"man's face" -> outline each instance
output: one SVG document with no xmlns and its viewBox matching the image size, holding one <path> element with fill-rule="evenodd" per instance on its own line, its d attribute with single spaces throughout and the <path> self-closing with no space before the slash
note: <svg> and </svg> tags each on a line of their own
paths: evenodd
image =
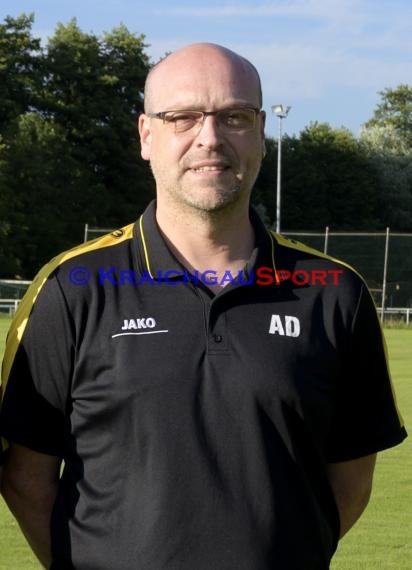
<svg viewBox="0 0 412 570">
<path fill-rule="evenodd" d="M 250 130 L 231 131 L 219 124 L 216 116 L 206 116 L 202 126 L 182 132 L 176 132 L 173 124 L 165 123 L 160 119 L 141 116 L 139 122 L 143 158 L 150 161 L 152 170 L 156 180 L 158 204 L 165 203 L 189 207 L 204 211 L 218 210 L 240 200 L 248 203 L 251 191 L 260 167 L 264 137 L 264 115 L 258 112 L 254 128 Z M 149 90 L 148 113 L 183 110 L 212 111 L 241 108 L 259 108 L 259 94 L 256 76 L 243 62 L 230 59 L 216 50 L 202 46 L 168 58 L 154 71 Z"/>
</svg>

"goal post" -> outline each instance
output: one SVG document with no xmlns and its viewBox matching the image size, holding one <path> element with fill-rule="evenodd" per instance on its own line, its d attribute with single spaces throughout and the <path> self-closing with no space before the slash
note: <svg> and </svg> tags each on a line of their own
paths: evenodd
<svg viewBox="0 0 412 570">
<path fill-rule="evenodd" d="M 84 242 L 86 242 L 106 234 L 111 232 L 115 230 L 117 228 L 107 228 L 93 227 L 91 226 L 87 223 L 85 223 L 84 230 Z"/>
</svg>

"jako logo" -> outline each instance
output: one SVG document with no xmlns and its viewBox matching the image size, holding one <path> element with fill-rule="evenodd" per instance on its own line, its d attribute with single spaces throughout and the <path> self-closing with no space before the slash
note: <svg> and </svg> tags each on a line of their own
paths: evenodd
<svg viewBox="0 0 412 570">
<path fill-rule="evenodd" d="M 125 319 L 121 330 L 127 330 L 148 329 L 146 328 L 152 329 L 156 326 L 156 322 L 154 318 L 149 317 L 147 318 L 129 319 Z"/>
<path fill-rule="evenodd" d="M 294 337 L 298 337 L 300 334 L 300 323 L 299 319 L 293 316 L 287 316 L 282 317 L 276 314 L 272 315 L 269 330 L 269 334 L 278 334 L 282 336 Z M 284 319 L 284 321 L 281 320 Z"/>
</svg>

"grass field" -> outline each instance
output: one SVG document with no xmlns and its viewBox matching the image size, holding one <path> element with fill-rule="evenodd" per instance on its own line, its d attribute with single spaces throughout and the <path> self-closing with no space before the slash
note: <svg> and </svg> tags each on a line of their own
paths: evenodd
<svg viewBox="0 0 412 570">
<path fill-rule="evenodd" d="M 412 436 L 401 445 L 381 453 L 378 459 L 371 502 L 362 518 L 341 542 L 332 564 L 331 570 L 410 570 L 412 566 Z M 412 426 L 412 329 L 384 329 L 389 349 L 390 363 L 399 405 L 407 426 Z M 16 523 L 8 512 L 4 503 L 0 498 L 0 570 L 39 570 L 40 566 L 35 560 L 20 533 Z M 4 341 L 9 319 L 0 319 L 0 356 L 3 351 Z"/>
</svg>

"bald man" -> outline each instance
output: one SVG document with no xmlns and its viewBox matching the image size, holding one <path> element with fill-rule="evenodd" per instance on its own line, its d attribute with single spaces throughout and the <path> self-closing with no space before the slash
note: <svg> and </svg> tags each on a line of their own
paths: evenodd
<svg viewBox="0 0 412 570">
<path fill-rule="evenodd" d="M 87 570 L 327 570 L 339 538 L 356 522 L 368 502 L 377 451 L 401 442 L 406 435 L 394 403 L 376 311 L 363 280 L 348 267 L 267 230 L 250 206 L 250 196 L 265 152 L 264 125 L 260 79 L 254 65 L 228 49 L 211 44 L 194 44 L 169 55 L 150 71 L 145 90 L 145 112 L 138 118 L 142 157 L 151 164 L 158 195 L 136 223 L 59 256 L 43 269 L 25 298 L 10 331 L 3 369 L 4 399 L 0 417 L 0 431 L 10 445 L 3 478 L 3 493 L 35 553 L 46 568 Z M 305 283 L 278 278 L 279 269 L 285 275 L 296 273 L 320 277 Z M 87 270 L 88 282 L 80 288 L 72 279 L 78 269 Z M 325 283 L 326 275 L 335 275 L 335 282 Z"/>
</svg>

